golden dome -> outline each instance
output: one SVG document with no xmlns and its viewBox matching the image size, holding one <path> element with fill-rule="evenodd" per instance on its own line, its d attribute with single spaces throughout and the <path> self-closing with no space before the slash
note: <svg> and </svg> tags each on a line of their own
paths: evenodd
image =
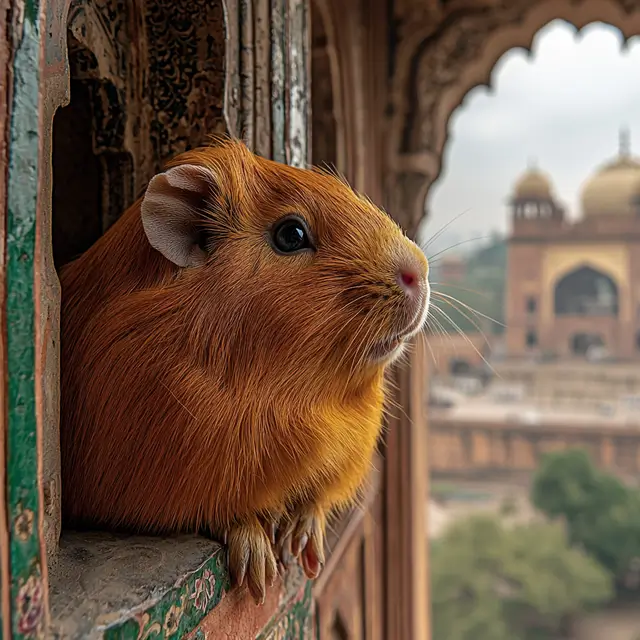
<svg viewBox="0 0 640 640">
<path fill-rule="evenodd" d="M 552 189 L 550 180 L 546 175 L 536 168 L 530 168 L 518 179 L 515 185 L 515 198 L 522 199 L 532 198 L 537 199 L 542 198 L 547 199 L 552 197 L 551 194 Z"/>
<path fill-rule="evenodd" d="M 617 158 L 600 168 L 593 177 L 588 180 L 582 190 L 582 210 L 585 218 L 625 215 L 632 213 L 634 207 L 633 202 L 640 194 L 640 160 L 635 159 L 629 154 L 628 135 L 623 130 L 620 140 L 620 150 Z"/>
</svg>

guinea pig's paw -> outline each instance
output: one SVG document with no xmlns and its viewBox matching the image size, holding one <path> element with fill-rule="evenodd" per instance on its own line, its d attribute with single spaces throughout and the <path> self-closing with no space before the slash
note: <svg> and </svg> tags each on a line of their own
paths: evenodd
<svg viewBox="0 0 640 640">
<path fill-rule="evenodd" d="M 290 541 L 291 554 L 300 560 L 306 576 L 310 579 L 316 578 L 325 562 L 324 547 L 325 514 L 318 505 L 304 505 L 297 509 L 293 514 L 284 533 Z M 282 546 L 287 549 L 288 544 Z"/>
<path fill-rule="evenodd" d="M 264 604 L 267 585 L 273 585 L 277 572 L 277 566 L 271 543 L 262 525 L 257 520 L 243 524 L 234 526 L 229 530 L 227 538 L 229 557 L 229 569 L 233 583 L 238 586 L 242 586 L 245 582 L 256 604 Z"/>
</svg>

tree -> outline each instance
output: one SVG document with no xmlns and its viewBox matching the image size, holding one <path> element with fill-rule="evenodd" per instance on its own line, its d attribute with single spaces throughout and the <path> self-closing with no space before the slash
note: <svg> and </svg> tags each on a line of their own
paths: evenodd
<svg viewBox="0 0 640 640">
<path fill-rule="evenodd" d="M 612 573 L 618 583 L 622 585 L 633 560 L 640 557 L 640 493 L 636 490 L 625 486 L 614 476 L 598 471 L 584 450 L 577 449 L 546 455 L 534 479 L 531 498 L 537 508 L 551 518 L 563 518 L 566 523 L 571 543 L 582 547 Z"/>
<path fill-rule="evenodd" d="M 539 523 L 509 527 L 493 516 L 477 515 L 454 524 L 432 549 L 433 640 L 529 640 L 557 638 L 575 615 L 608 602 L 612 595 L 611 579 L 605 570 L 581 551 L 570 547 L 563 529 L 559 524 Z"/>
</svg>

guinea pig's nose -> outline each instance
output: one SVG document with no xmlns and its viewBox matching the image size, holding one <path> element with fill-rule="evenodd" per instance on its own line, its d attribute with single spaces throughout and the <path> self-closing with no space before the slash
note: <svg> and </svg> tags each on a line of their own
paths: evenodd
<svg viewBox="0 0 640 640">
<path fill-rule="evenodd" d="M 428 307 L 430 294 L 428 280 L 428 263 L 422 251 L 416 247 L 409 245 L 405 249 L 401 257 L 397 257 L 395 277 L 397 285 L 404 295 L 404 302 L 399 309 L 397 330 L 399 335 L 409 335 L 418 330 L 426 318 L 426 311 Z"/>
<path fill-rule="evenodd" d="M 399 269 L 397 276 L 397 280 L 400 287 L 409 295 L 416 295 L 419 293 L 420 285 L 420 276 L 415 268 L 408 267 Z"/>
<path fill-rule="evenodd" d="M 402 260 L 398 267 L 396 275 L 396 280 L 399 286 L 409 298 L 415 298 L 420 297 L 423 292 L 427 279 L 426 260 L 410 259 Z"/>
</svg>

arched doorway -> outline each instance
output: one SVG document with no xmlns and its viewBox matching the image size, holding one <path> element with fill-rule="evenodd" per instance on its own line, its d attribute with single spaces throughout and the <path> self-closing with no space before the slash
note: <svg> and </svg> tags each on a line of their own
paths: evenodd
<svg viewBox="0 0 640 640">
<path fill-rule="evenodd" d="M 601 335 L 596 333 L 584 333 L 580 332 L 573 335 L 570 340 L 570 349 L 572 354 L 581 357 L 585 357 L 594 349 L 600 348 L 604 347 L 604 341 Z"/>
<path fill-rule="evenodd" d="M 589 316 L 593 317 L 606 316 L 617 316 L 619 311 L 619 299 L 618 288 L 614 280 L 606 274 L 591 267 L 584 266 L 570 272 L 557 282 L 554 292 L 554 311 L 557 316 Z"/>
</svg>

